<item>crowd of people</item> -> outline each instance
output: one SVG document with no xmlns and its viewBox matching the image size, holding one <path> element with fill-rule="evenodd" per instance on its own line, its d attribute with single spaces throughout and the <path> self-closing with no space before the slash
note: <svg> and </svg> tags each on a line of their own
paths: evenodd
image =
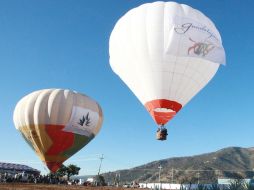
<svg viewBox="0 0 254 190">
<path fill-rule="evenodd" d="M 17 183 L 21 182 L 30 183 L 36 183 L 53 184 L 68 184 L 68 183 L 67 179 L 59 177 L 56 176 L 51 174 L 46 175 L 42 175 L 28 174 L 23 172 L 21 173 L 12 174 L 8 173 L 0 173 L 0 183 L 11 183 L 15 182 Z M 74 180 L 70 182 L 68 182 L 73 184 L 78 183 L 78 180 Z"/>
</svg>

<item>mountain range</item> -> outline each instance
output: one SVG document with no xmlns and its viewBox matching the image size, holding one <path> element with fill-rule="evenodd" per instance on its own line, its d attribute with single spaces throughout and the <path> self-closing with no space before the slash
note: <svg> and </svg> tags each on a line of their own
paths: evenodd
<svg viewBox="0 0 254 190">
<path fill-rule="evenodd" d="M 177 157 L 171 158 L 155 161 L 139 166 L 129 169 L 105 173 L 103 174 L 105 181 L 112 183 L 120 182 L 123 183 L 129 183 L 134 181 L 138 182 L 151 183 L 159 182 L 159 181 L 167 183 L 216 183 L 218 178 L 252 178 L 254 175 L 254 148 L 229 147 L 213 152 L 199 155 L 183 157 Z M 161 166 L 161 169 L 158 168 Z"/>
</svg>

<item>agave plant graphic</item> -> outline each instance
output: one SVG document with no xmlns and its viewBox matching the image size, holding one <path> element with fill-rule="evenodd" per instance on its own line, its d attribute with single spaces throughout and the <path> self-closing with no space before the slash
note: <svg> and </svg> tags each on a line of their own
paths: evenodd
<svg viewBox="0 0 254 190">
<path fill-rule="evenodd" d="M 82 115 L 84 116 L 80 119 L 79 120 L 78 124 L 83 127 L 85 124 L 85 126 L 89 126 L 91 122 L 89 116 L 89 111 L 86 116 Z"/>
</svg>

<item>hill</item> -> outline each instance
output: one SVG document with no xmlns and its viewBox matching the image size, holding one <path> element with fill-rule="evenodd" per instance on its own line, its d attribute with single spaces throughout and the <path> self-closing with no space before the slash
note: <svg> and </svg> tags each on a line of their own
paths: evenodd
<svg viewBox="0 0 254 190">
<path fill-rule="evenodd" d="M 142 182 L 159 182 L 159 173 L 160 175 L 161 182 L 174 183 L 190 183 L 188 182 L 197 183 L 197 182 L 204 183 L 213 183 L 217 182 L 217 178 L 252 178 L 254 175 L 254 148 L 228 147 L 215 152 L 198 155 L 194 156 L 184 157 L 178 157 L 166 159 L 155 161 L 133 168 L 125 170 L 121 170 L 113 172 L 105 173 L 103 175 L 106 181 L 112 183 L 119 180 L 123 183 L 128 183 L 133 181 Z M 162 166 L 161 172 L 159 172 L 159 166 Z"/>
</svg>

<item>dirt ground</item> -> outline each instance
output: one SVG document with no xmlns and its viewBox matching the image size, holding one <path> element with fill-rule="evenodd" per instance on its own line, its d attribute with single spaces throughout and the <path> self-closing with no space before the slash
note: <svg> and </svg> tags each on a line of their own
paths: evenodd
<svg viewBox="0 0 254 190">
<path fill-rule="evenodd" d="M 16 183 L 9 183 L 1 184 L 0 182 L 0 190 L 126 190 L 126 188 L 108 187 L 92 187 L 80 186 L 62 185 L 52 185 L 38 184 L 34 184 Z M 133 190 L 135 189 L 128 188 L 128 190 Z"/>
</svg>

